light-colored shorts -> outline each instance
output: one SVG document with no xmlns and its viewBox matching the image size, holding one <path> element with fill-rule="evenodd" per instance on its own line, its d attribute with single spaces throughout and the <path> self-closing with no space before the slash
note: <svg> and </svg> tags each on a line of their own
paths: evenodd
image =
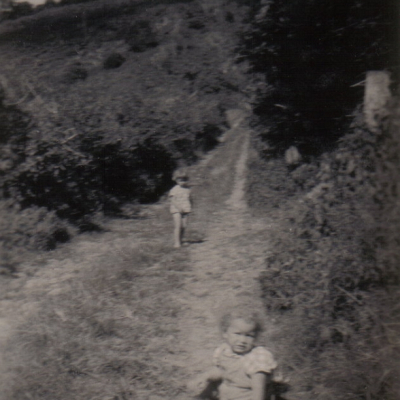
<svg viewBox="0 0 400 400">
<path fill-rule="evenodd" d="M 174 211 L 169 212 L 173 215 L 176 214 L 181 214 L 182 217 L 187 216 L 191 213 L 189 212 L 184 212 Z"/>
</svg>

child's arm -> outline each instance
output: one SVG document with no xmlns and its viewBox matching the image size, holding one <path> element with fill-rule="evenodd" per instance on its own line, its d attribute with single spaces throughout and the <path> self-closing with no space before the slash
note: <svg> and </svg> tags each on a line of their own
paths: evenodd
<svg viewBox="0 0 400 400">
<path fill-rule="evenodd" d="M 214 367 L 192 380 L 188 382 L 187 387 L 190 392 L 195 396 L 200 395 L 207 387 L 210 382 L 218 381 L 222 379 L 222 375 L 221 371 L 218 367 Z"/>
<path fill-rule="evenodd" d="M 272 380 L 271 375 L 263 372 L 258 372 L 254 374 L 253 373 L 251 381 L 252 389 L 252 400 L 269 400 L 269 397 L 267 397 L 267 393 L 269 396 L 268 389 L 270 386 Z"/>
</svg>

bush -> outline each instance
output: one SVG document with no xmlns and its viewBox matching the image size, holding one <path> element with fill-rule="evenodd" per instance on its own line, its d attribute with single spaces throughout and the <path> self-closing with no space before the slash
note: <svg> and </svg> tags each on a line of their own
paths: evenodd
<svg viewBox="0 0 400 400">
<path fill-rule="evenodd" d="M 13 270 L 20 260 L 21 254 L 27 251 L 48 250 L 54 249 L 58 243 L 63 243 L 69 240 L 74 231 L 67 223 L 61 220 L 56 216 L 54 211 L 49 211 L 47 208 L 35 206 L 23 209 L 18 205 L 12 202 L 11 201 L 0 201 L 0 213 L 2 217 L 0 219 L 0 252 L 1 266 Z"/>
<path fill-rule="evenodd" d="M 121 54 L 117 53 L 111 53 L 106 59 L 103 64 L 104 69 L 112 69 L 120 67 L 126 60 Z"/>
<path fill-rule="evenodd" d="M 206 124 L 201 131 L 197 133 L 195 138 L 196 142 L 196 148 L 204 152 L 207 152 L 215 148 L 219 141 L 218 139 L 222 133 L 221 128 L 215 125 L 211 124 Z"/>
<path fill-rule="evenodd" d="M 126 40 L 130 47 L 131 51 L 139 53 L 143 52 L 150 48 L 158 47 L 158 42 L 154 33 L 153 32 L 149 21 L 143 20 L 144 21 L 139 21 L 130 28 L 127 34 Z"/>
<path fill-rule="evenodd" d="M 1 133 L 0 140 L 0 146 L 8 144 L 17 154 L 21 155 L 27 138 L 28 127 L 30 123 L 30 117 L 16 106 L 14 105 L 7 105 L 5 101 L 5 92 L 4 94 L 0 88 L 0 129 Z"/>
<path fill-rule="evenodd" d="M 158 198 L 170 184 L 170 177 L 175 166 L 170 155 L 164 147 L 151 140 L 147 140 L 130 148 L 122 148 L 120 141 L 106 143 L 101 135 L 87 136 L 74 148 L 59 141 L 31 141 L 27 150 L 27 159 L 5 177 L 3 185 L 5 196 L 17 200 L 23 207 L 38 206 L 54 210 L 59 217 L 74 221 L 78 221 L 89 215 L 99 211 L 112 212 L 118 211 L 123 202 L 137 199 L 142 202 L 152 201 Z"/>
</svg>

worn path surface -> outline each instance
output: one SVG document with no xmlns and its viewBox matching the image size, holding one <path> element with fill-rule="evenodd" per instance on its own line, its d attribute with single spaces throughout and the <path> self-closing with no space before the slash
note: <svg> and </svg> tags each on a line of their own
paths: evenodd
<svg viewBox="0 0 400 400">
<path fill-rule="evenodd" d="M 183 349 L 180 363 L 189 367 L 190 374 L 202 371 L 210 365 L 213 350 L 221 341 L 218 329 L 218 319 L 224 308 L 235 303 L 246 302 L 261 310 L 262 306 L 257 278 L 264 265 L 264 260 L 268 250 L 268 244 L 265 240 L 265 235 L 270 227 L 270 222 L 250 217 L 245 200 L 246 164 L 249 153 L 249 131 L 245 129 L 235 129 L 230 140 L 236 143 L 236 151 L 227 154 L 223 161 L 233 174 L 233 179 L 229 192 L 220 196 L 218 201 L 213 204 L 208 203 L 209 209 L 198 211 L 201 216 L 212 210 L 212 218 L 209 219 L 206 230 L 206 241 L 195 246 L 190 250 L 191 274 L 186 279 L 185 289 L 179 298 L 186 312 L 180 322 L 180 332 Z M 211 166 L 212 171 L 218 171 L 218 167 Z M 220 179 L 226 179 L 222 172 Z"/>
</svg>

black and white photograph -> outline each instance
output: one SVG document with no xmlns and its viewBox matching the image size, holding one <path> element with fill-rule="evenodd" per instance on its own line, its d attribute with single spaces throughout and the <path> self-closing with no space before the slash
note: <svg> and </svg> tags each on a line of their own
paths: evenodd
<svg viewBox="0 0 400 400">
<path fill-rule="evenodd" d="M 400 400 L 400 2 L 396 0 L 0 0 L 0 400 Z"/>
</svg>

